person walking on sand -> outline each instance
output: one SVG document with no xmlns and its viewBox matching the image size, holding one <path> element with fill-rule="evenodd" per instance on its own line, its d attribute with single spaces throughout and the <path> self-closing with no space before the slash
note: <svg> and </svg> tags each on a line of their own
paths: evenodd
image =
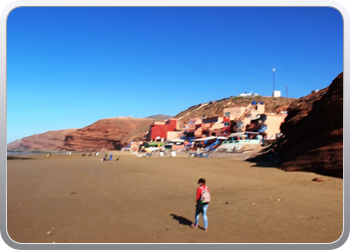
<svg viewBox="0 0 350 250">
<path fill-rule="evenodd" d="M 199 216 L 201 212 L 203 214 L 202 215 L 204 223 L 204 231 L 208 231 L 208 224 L 207 211 L 210 200 L 209 188 L 205 185 L 206 181 L 204 178 L 199 178 L 198 183 L 199 187 L 197 188 L 196 197 L 196 204 L 195 223 L 190 225 L 192 226 L 190 227 L 197 228 L 198 228 Z"/>
<path fill-rule="evenodd" d="M 109 160 L 112 160 L 113 155 L 111 151 L 110 153 L 109 158 Z"/>
</svg>

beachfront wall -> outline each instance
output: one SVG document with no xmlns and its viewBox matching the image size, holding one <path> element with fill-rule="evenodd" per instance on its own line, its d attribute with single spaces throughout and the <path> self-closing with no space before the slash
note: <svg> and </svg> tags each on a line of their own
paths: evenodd
<svg viewBox="0 0 350 250">
<path fill-rule="evenodd" d="M 265 132 L 267 135 L 266 134 L 266 139 L 276 139 L 276 134 L 280 133 L 280 127 L 281 123 L 283 123 L 287 114 L 283 113 L 276 114 L 274 113 L 267 113 L 266 115 L 266 119 L 264 123 L 264 125 L 265 123 L 267 128 Z"/>
<path fill-rule="evenodd" d="M 148 141 L 152 141 L 154 140 L 161 139 L 166 140 L 167 138 L 167 132 L 170 131 L 176 131 L 177 127 L 177 119 L 172 118 L 164 122 L 155 122 L 152 124 L 151 124 L 147 138 Z"/>
</svg>

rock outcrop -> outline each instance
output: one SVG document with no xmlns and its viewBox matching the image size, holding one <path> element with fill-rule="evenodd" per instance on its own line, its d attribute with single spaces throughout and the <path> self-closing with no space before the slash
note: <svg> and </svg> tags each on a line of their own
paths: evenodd
<svg viewBox="0 0 350 250">
<path fill-rule="evenodd" d="M 19 148 L 21 143 L 22 139 L 17 139 L 19 140 L 16 140 L 7 144 L 7 149 L 9 150 L 13 150 Z"/>
<path fill-rule="evenodd" d="M 295 171 L 299 170 L 316 172 L 316 173 L 340 177 L 343 177 L 343 73 L 340 73 L 332 82 L 330 86 L 316 93 L 311 94 L 292 103 L 288 109 L 288 115 L 281 127 L 281 131 L 285 136 L 286 141 L 278 149 L 278 167 L 287 171 Z"/>
<path fill-rule="evenodd" d="M 274 157 L 273 161 L 277 160 L 276 165 L 281 169 L 288 171 L 307 171 L 330 176 L 343 177 L 343 73 L 341 73 L 332 82 L 330 86 L 317 92 L 301 98 L 293 102 L 288 109 L 288 115 L 283 123 L 280 127 L 284 137 L 279 140 L 277 144 L 270 147 L 272 151 L 268 151 L 248 160 L 261 163 Z M 269 159 L 268 154 L 271 154 Z"/>
<path fill-rule="evenodd" d="M 67 134 L 63 143 L 56 148 L 60 150 L 83 151 L 89 151 L 112 150 L 119 150 L 128 143 L 136 139 L 142 139 L 145 134 L 149 129 L 150 125 L 155 121 L 154 119 L 122 117 L 102 119 L 90 125 Z"/>
<path fill-rule="evenodd" d="M 78 129 L 65 129 L 63 130 L 49 131 L 44 133 L 31 135 L 32 136 L 25 137 L 21 139 L 8 144 L 7 147 L 8 150 L 29 151 L 37 150 L 39 151 L 54 150 L 64 142 L 66 135 L 73 132 L 77 130 Z"/>
</svg>

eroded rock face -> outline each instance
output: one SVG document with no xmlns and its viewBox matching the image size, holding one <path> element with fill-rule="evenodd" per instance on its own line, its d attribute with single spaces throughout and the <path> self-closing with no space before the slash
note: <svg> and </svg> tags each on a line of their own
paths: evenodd
<svg viewBox="0 0 350 250">
<path fill-rule="evenodd" d="M 66 135 L 65 139 L 62 145 L 56 148 L 60 150 L 85 151 L 115 150 L 119 150 L 128 143 L 138 138 L 142 138 L 144 134 L 148 131 L 150 126 L 155 120 L 144 118 L 139 118 L 120 117 L 116 118 L 109 118 L 100 120 L 88 126 L 70 133 Z"/>
<path fill-rule="evenodd" d="M 333 81 L 330 86 L 320 91 L 294 101 L 288 108 L 288 115 L 281 127 L 281 132 L 285 135 L 286 141 L 280 147 L 276 149 L 278 153 L 278 163 L 279 168 L 287 171 L 310 171 L 322 174 L 340 177 L 343 177 L 343 73 L 340 73 Z"/>
<path fill-rule="evenodd" d="M 119 150 L 128 143 L 138 138 L 142 138 L 149 129 L 150 125 L 156 120 L 145 118 L 139 118 L 120 117 L 116 118 L 102 119 L 88 126 L 81 129 L 68 129 L 55 131 L 51 131 L 22 138 L 21 140 L 17 140 L 7 145 L 8 150 L 22 150 L 26 151 L 37 150 L 48 151 L 53 150 L 62 151 L 66 150 L 73 151 L 88 151 L 111 150 Z"/>
<path fill-rule="evenodd" d="M 17 139 L 19 140 L 16 140 L 7 144 L 7 149 L 10 150 L 16 149 L 20 146 L 21 140 L 22 139 Z"/>
<path fill-rule="evenodd" d="M 17 140 L 13 142 L 8 144 L 7 147 L 8 150 L 44 150 L 42 151 L 49 150 L 54 150 L 64 142 L 66 135 L 73 132 L 77 130 L 78 129 L 63 129 L 65 130 L 49 131 L 44 133 L 32 135 L 27 137 L 22 138 L 21 140 Z"/>
</svg>

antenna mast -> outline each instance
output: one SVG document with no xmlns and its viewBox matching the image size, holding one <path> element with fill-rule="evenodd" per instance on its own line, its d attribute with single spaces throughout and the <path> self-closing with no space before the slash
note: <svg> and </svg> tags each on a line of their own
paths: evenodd
<svg viewBox="0 0 350 250">
<path fill-rule="evenodd" d="M 275 68 L 272 69 L 273 75 L 273 91 L 275 91 Z"/>
</svg>

